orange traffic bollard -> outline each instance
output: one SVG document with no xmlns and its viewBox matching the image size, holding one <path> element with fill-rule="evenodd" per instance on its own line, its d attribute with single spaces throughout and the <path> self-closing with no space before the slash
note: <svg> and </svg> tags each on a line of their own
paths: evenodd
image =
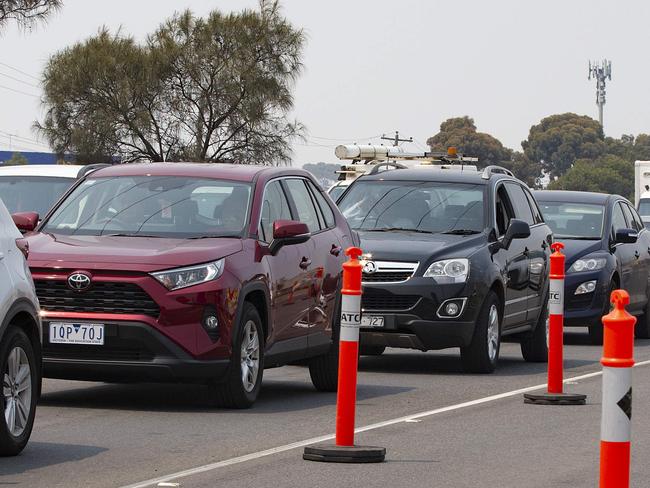
<svg viewBox="0 0 650 488">
<path fill-rule="evenodd" d="M 334 445 L 328 444 L 304 447 L 303 459 L 314 461 L 348 463 L 368 463 L 384 461 L 386 450 L 380 447 L 354 445 L 354 435 L 359 345 L 359 331 L 361 324 L 362 268 L 359 258 L 362 254 L 362 250 L 353 246 L 345 251 L 350 258 L 343 266 L 343 278 L 340 319 L 339 352 L 338 385 L 336 416 L 336 436 Z"/>
<path fill-rule="evenodd" d="M 600 455 L 600 488 L 628 488 L 630 480 L 630 450 L 632 399 L 631 375 L 634 364 L 633 354 L 635 318 L 624 309 L 630 302 L 629 294 L 623 290 L 612 291 L 611 299 L 614 309 L 602 319 L 604 327 L 604 347 L 601 362 L 603 366 L 603 386 Z"/>
<path fill-rule="evenodd" d="M 565 246 L 560 242 L 556 242 L 551 245 L 553 252 L 550 257 L 550 280 L 548 304 L 549 310 L 547 339 L 548 347 L 548 370 L 547 393 L 537 394 L 524 394 L 524 402 L 531 404 L 556 405 L 584 405 L 586 400 L 586 395 L 581 394 L 567 393 L 563 392 L 563 332 L 564 298 L 565 258 L 561 251 Z"/>
</svg>

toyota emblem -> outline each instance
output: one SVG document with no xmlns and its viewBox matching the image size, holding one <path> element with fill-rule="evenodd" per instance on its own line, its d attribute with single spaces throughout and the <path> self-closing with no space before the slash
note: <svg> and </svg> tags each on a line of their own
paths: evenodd
<svg viewBox="0 0 650 488">
<path fill-rule="evenodd" d="M 376 270 L 378 269 L 377 264 L 373 261 L 366 261 L 363 266 L 363 272 L 366 274 L 373 274 L 378 271 Z"/>
<path fill-rule="evenodd" d="M 84 273 L 77 272 L 72 274 L 68 278 L 68 286 L 72 289 L 76 291 L 82 291 L 87 289 L 91 285 L 91 280 L 90 276 Z"/>
</svg>

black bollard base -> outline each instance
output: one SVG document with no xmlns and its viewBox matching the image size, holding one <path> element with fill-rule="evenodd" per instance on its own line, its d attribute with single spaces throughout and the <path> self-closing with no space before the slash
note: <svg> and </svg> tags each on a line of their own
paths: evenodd
<svg viewBox="0 0 650 488">
<path fill-rule="evenodd" d="M 338 446 L 331 444 L 321 444 L 317 445 L 304 447 L 303 459 L 312 461 L 338 463 L 379 463 L 385 460 L 386 449 L 382 447 L 366 446 Z"/>
<path fill-rule="evenodd" d="M 568 393 L 548 393 L 534 394 L 526 393 L 524 396 L 524 403 L 542 405 L 585 405 L 586 401 L 586 395 L 582 394 Z"/>
</svg>

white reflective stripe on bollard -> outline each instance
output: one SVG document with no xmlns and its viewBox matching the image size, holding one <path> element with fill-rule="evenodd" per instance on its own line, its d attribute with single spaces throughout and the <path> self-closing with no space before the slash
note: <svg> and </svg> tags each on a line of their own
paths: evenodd
<svg viewBox="0 0 650 488">
<path fill-rule="evenodd" d="M 549 304 L 549 313 L 555 315 L 563 315 L 564 311 L 564 279 L 550 279 L 549 298 L 548 302 Z"/>
<path fill-rule="evenodd" d="M 359 342 L 359 331 L 361 324 L 361 295 L 342 295 L 340 329 L 340 341 Z"/>
<path fill-rule="evenodd" d="M 619 368 L 603 367 L 603 390 L 602 409 L 601 432 L 601 440 L 608 442 L 629 442 L 631 437 L 631 407 L 632 397 L 631 382 L 632 368 Z"/>
</svg>

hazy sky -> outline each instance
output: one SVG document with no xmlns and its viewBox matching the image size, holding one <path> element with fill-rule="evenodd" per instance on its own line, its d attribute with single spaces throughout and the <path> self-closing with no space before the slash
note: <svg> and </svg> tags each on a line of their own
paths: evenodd
<svg viewBox="0 0 650 488">
<path fill-rule="evenodd" d="M 480 129 L 497 137 L 506 145 L 518 150 L 531 125 L 547 115 L 569 111 L 596 117 L 595 82 L 587 80 L 587 60 L 607 58 L 612 60 L 613 79 L 608 85 L 605 112 L 605 133 L 618 138 L 622 133 L 650 132 L 650 64 L 646 66 L 643 55 L 650 45 L 650 1 L 547 0 L 543 1 L 519 0 L 362 0 L 283 0 L 284 15 L 307 33 L 308 40 L 304 55 L 305 70 L 295 89 L 295 117 L 308 127 L 309 141 L 294 146 L 294 164 L 321 161 L 335 162 L 333 147 L 340 142 L 369 142 L 369 138 L 398 129 L 405 136 L 413 136 L 423 149 L 426 139 L 438 131 L 440 122 L 451 116 L 471 115 Z M 39 78 L 48 56 L 60 49 L 94 34 L 102 24 L 142 39 L 173 12 L 188 8 L 201 15 L 213 9 L 234 10 L 256 6 L 256 0 L 65 0 L 63 10 L 31 32 L 21 32 L 10 26 L 0 37 L 0 149 L 9 149 L 8 133 L 19 135 L 12 138 L 13 149 L 47 149 L 34 144 L 33 121 L 41 117 Z M 23 75 L 9 66 L 35 77 Z M 8 88 L 31 94 L 16 93 Z"/>
</svg>

